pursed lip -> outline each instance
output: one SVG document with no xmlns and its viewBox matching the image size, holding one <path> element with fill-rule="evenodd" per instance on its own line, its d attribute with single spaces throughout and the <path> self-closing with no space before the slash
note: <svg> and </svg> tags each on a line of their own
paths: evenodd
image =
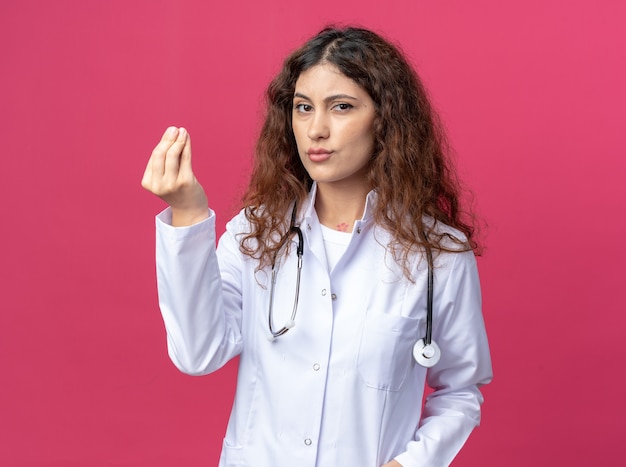
<svg viewBox="0 0 626 467">
<path fill-rule="evenodd" d="M 307 154 L 310 161 L 317 163 L 326 161 L 331 157 L 332 151 L 322 148 L 311 148 L 307 150 Z"/>
<path fill-rule="evenodd" d="M 329 153 L 333 152 L 323 148 L 309 148 L 311 149 L 307 150 L 307 154 L 312 155 L 318 155 L 331 154 Z"/>
</svg>

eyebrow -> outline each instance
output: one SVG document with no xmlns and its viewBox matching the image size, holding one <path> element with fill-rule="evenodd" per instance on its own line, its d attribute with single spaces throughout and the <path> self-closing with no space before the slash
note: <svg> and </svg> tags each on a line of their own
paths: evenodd
<svg viewBox="0 0 626 467">
<path fill-rule="evenodd" d="M 324 97 L 324 102 L 326 103 L 339 99 L 346 99 L 355 101 L 359 100 L 356 97 L 345 94 L 335 94 L 337 95 L 332 95 L 325 98 Z M 311 99 L 307 96 L 303 94 L 296 92 L 294 94 L 294 98 L 300 98 L 305 99 L 311 101 Z"/>
</svg>

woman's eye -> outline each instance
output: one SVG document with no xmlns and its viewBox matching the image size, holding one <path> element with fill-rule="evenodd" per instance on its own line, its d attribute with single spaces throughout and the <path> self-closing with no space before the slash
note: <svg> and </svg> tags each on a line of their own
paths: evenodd
<svg viewBox="0 0 626 467">
<path fill-rule="evenodd" d="M 346 111 L 354 107 L 353 106 L 353 105 L 346 103 L 339 103 L 335 105 L 335 107 L 336 109 L 342 111 Z"/>
<path fill-rule="evenodd" d="M 294 107 L 296 111 L 304 113 L 309 112 L 313 109 L 312 108 L 309 104 L 301 103 L 300 104 L 296 104 Z"/>
</svg>

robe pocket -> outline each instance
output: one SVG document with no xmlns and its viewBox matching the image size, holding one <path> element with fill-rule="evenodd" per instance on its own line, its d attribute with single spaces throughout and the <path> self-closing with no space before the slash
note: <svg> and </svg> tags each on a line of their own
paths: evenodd
<svg viewBox="0 0 626 467">
<path fill-rule="evenodd" d="M 237 446 L 229 444 L 225 438 L 223 441 L 222 453 L 221 455 L 220 466 L 235 467 L 240 467 L 244 466 L 244 450 L 243 446 Z"/>
<path fill-rule="evenodd" d="M 414 318 L 384 314 L 368 313 L 365 318 L 364 326 L 361 336 L 357 361 L 357 367 L 360 378 L 369 387 L 390 391 L 398 391 L 401 387 L 413 362 L 412 350 L 422 325 L 423 320 Z"/>
</svg>

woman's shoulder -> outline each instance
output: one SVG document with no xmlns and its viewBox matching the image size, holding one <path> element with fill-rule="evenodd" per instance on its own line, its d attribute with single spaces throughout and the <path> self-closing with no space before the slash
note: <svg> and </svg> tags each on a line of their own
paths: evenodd
<svg viewBox="0 0 626 467">
<path fill-rule="evenodd" d="M 441 221 L 439 221 L 431 217 L 424 217 L 424 223 L 430 236 L 435 237 L 430 239 L 430 240 L 438 243 L 442 250 L 447 250 L 452 253 L 466 251 L 470 248 L 467 236 L 461 231 Z"/>
<path fill-rule="evenodd" d="M 227 222 L 226 227 L 226 231 L 236 236 L 244 234 L 247 234 L 251 232 L 251 224 L 249 219 L 246 213 L 246 208 L 242 208 L 238 213 Z"/>
</svg>

